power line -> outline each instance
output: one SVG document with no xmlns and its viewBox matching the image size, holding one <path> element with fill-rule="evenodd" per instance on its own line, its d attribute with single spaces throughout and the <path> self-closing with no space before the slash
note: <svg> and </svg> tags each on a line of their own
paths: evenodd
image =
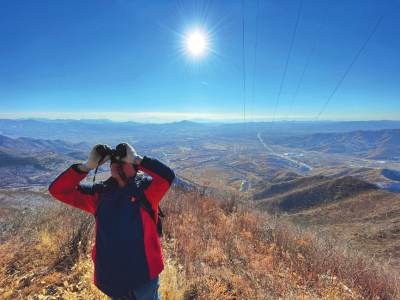
<svg viewBox="0 0 400 300">
<path fill-rule="evenodd" d="M 357 54 L 344 74 L 337 85 L 325 104 L 315 120 L 314 121 L 311 126 L 308 130 L 303 139 L 301 143 L 305 141 L 306 136 L 307 136 L 317 120 L 320 116 L 327 105 L 346 76 L 356 60 L 359 56 L 362 51 L 379 25 L 385 16 L 394 1 L 395 0 L 392 0 L 385 11 L 381 18 L 379 20 L 361 48 Z"/>
<path fill-rule="evenodd" d="M 276 113 L 277 109 L 281 94 L 283 84 L 285 77 L 288 64 L 290 57 L 293 44 L 293 43 L 297 29 L 299 17 L 301 12 L 301 9 L 303 4 L 303 0 L 301 2 L 301 4 L 298 13 L 298 14 L 295 27 L 292 38 L 289 52 L 286 63 L 284 71 L 284 75 L 283 75 L 281 83 L 280 88 L 278 99 L 276 105 L 274 114 L 273 119 L 271 123 L 270 130 L 270 135 L 271 137 L 272 128 Z"/>
<path fill-rule="evenodd" d="M 246 92 L 245 85 L 246 87 L 245 80 L 245 39 L 244 41 L 245 36 L 245 32 L 244 13 L 244 0 L 242 0 L 242 41 L 243 47 L 242 45 L 243 57 L 243 93 L 244 107 L 243 105 L 244 111 L 244 116 L 243 114 L 244 122 L 244 130 L 246 134 L 246 119 L 245 115 L 246 111 Z"/>
<path fill-rule="evenodd" d="M 254 65 L 253 84 L 252 103 L 252 116 L 251 131 L 253 128 L 253 115 L 254 103 L 255 87 L 256 69 L 257 53 L 258 35 L 258 29 L 259 11 L 259 0 L 257 0 L 257 6 L 256 25 L 256 29 L 255 44 L 255 48 Z"/>
<path fill-rule="evenodd" d="M 321 24 L 319 28 L 318 33 L 314 42 L 309 56 L 304 69 L 297 87 L 293 98 L 288 112 L 284 123 L 280 132 L 282 133 L 284 125 L 286 124 L 287 120 L 293 104 L 298 92 L 299 88 L 301 84 L 306 71 L 311 57 L 313 53 L 315 46 L 319 38 L 321 30 L 326 19 L 327 14 L 329 10 L 332 0 L 330 0 L 330 1 L 326 10 Z"/>
</svg>

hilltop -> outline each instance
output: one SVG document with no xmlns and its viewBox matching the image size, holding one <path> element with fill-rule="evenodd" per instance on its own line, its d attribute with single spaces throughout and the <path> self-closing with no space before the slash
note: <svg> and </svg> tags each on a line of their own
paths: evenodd
<svg viewBox="0 0 400 300">
<path fill-rule="evenodd" d="M 317 133 L 309 135 L 305 137 L 293 137 L 280 139 L 276 139 L 272 142 L 278 145 L 302 150 L 315 151 L 322 153 L 346 153 L 371 159 L 382 160 L 390 159 L 399 155 L 400 151 L 400 129 L 384 129 L 380 130 L 373 130 L 363 131 L 359 130 L 355 131 L 335 133 Z"/>
<path fill-rule="evenodd" d="M 384 269 L 360 254 L 349 249 L 339 241 L 320 238 L 316 232 L 301 230 L 285 220 L 262 214 L 253 209 L 251 204 L 237 194 L 228 194 L 219 199 L 199 194 L 183 192 L 176 186 L 166 194 L 162 202 L 162 208 L 166 216 L 164 220 L 164 237 L 162 241 L 165 269 L 161 275 L 161 296 L 164 300 L 221 299 L 239 300 L 244 299 L 376 299 L 388 300 L 400 298 L 399 277 L 394 270 Z M 109 299 L 94 287 L 92 281 L 93 267 L 90 256 L 93 240 L 94 219 L 91 215 L 49 199 L 45 209 L 38 211 L 29 209 L 23 216 L 14 215 L 12 235 L 2 237 L 0 265 L 0 299 Z"/>
<path fill-rule="evenodd" d="M 319 176 L 313 177 L 306 177 L 275 185 L 266 188 L 260 193 L 254 195 L 254 198 L 260 203 L 265 203 L 271 206 L 271 208 L 278 208 L 283 211 L 292 213 L 305 210 L 319 206 L 328 204 L 332 202 L 341 201 L 347 198 L 353 197 L 364 192 L 369 192 L 378 189 L 375 185 L 359 179 L 349 176 L 334 178 Z M 270 201 L 262 200 L 264 198 Z"/>
<path fill-rule="evenodd" d="M 326 235 L 335 236 L 349 243 L 373 257 L 379 258 L 383 263 L 389 261 L 394 265 L 400 266 L 400 249 L 398 245 L 400 241 L 400 195 L 386 191 L 366 181 L 350 176 L 338 177 L 314 176 L 301 178 L 282 183 L 259 186 L 254 196 L 258 208 L 262 210 L 283 212 L 287 214 L 287 218 L 293 222 L 309 228 L 323 231 Z"/>
</svg>

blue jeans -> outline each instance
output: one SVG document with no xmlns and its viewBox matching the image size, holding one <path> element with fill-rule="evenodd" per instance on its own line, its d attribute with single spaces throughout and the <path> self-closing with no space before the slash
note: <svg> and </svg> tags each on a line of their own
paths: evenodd
<svg viewBox="0 0 400 300">
<path fill-rule="evenodd" d="M 116 298 L 110 297 L 113 300 L 162 300 L 160 296 L 159 297 L 158 289 L 160 285 L 159 280 L 158 282 L 159 276 L 157 276 L 157 277 L 145 284 L 141 286 L 137 289 L 130 292 L 126 294 L 121 297 Z"/>
</svg>

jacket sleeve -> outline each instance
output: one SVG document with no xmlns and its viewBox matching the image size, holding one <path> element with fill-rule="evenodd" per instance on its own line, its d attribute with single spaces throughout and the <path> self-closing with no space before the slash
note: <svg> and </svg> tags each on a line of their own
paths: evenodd
<svg viewBox="0 0 400 300">
<path fill-rule="evenodd" d="M 88 173 L 81 171 L 78 167 L 78 165 L 73 165 L 58 177 L 54 181 L 49 187 L 49 191 L 52 196 L 58 200 L 72 206 L 86 211 L 92 214 L 95 214 L 96 209 L 98 201 L 98 194 L 95 189 L 94 185 L 79 182 L 86 177 Z"/>
<path fill-rule="evenodd" d="M 156 217 L 157 216 L 158 210 L 158 204 L 170 187 L 175 177 L 174 171 L 168 166 L 157 159 L 145 156 L 142 160 L 138 169 L 150 175 L 153 179 L 151 183 L 148 188 L 144 190 L 145 196 L 152 206 L 152 208 L 155 212 Z"/>
</svg>

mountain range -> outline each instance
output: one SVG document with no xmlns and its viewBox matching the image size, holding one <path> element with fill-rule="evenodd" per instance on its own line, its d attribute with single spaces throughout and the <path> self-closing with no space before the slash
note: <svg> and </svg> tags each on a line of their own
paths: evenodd
<svg viewBox="0 0 400 300">
<path fill-rule="evenodd" d="M 273 144 L 296 149 L 299 151 L 303 150 L 312 151 L 316 151 L 322 153 L 347 153 L 356 154 L 362 157 L 381 160 L 394 159 L 400 159 L 400 129 L 383 129 L 381 130 L 375 130 L 363 131 L 359 130 L 355 131 L 334 133 L 319 133 L 313 134 L 303 137 L 293 136 L 295 137 L 276 138 L 270 142 Z"/>
<path fill-rule="evenodd" d="M 260 132 L 271 134 L 272 137 L 291 136 L 304 136 L 310 129 L 312 122 L 273 122 L 275 123 L 267 122 L 241 123 L 226 124 L 216 123 L 198 123 L 190 121 L 184 121 L 161 124 L 150 124 L 134 122 L 115 122 L 108 120 L 59 120 L 37 119 L 0 119 L 0 134 L 12 137 L 16 137 L 27 136 L 35 138 L 47 139 L 80 140 L 83 136 L 92 135 L 106 135 L 119 134 L 122 132 L 130 132 L 139 134 L 143 134 L 148 131 L 157 132 L 176 130 L 183 131 L 192 130 L 229 133 L 230 132 L 238 137 L 243 138 L 251 133 Z M 362 130 L 400 129 L 400 121 L 376 121 L 332 122 L 323 121 L 316 122 L 312 129 L 311 133 L 340 132 Z"/>
</svg>

